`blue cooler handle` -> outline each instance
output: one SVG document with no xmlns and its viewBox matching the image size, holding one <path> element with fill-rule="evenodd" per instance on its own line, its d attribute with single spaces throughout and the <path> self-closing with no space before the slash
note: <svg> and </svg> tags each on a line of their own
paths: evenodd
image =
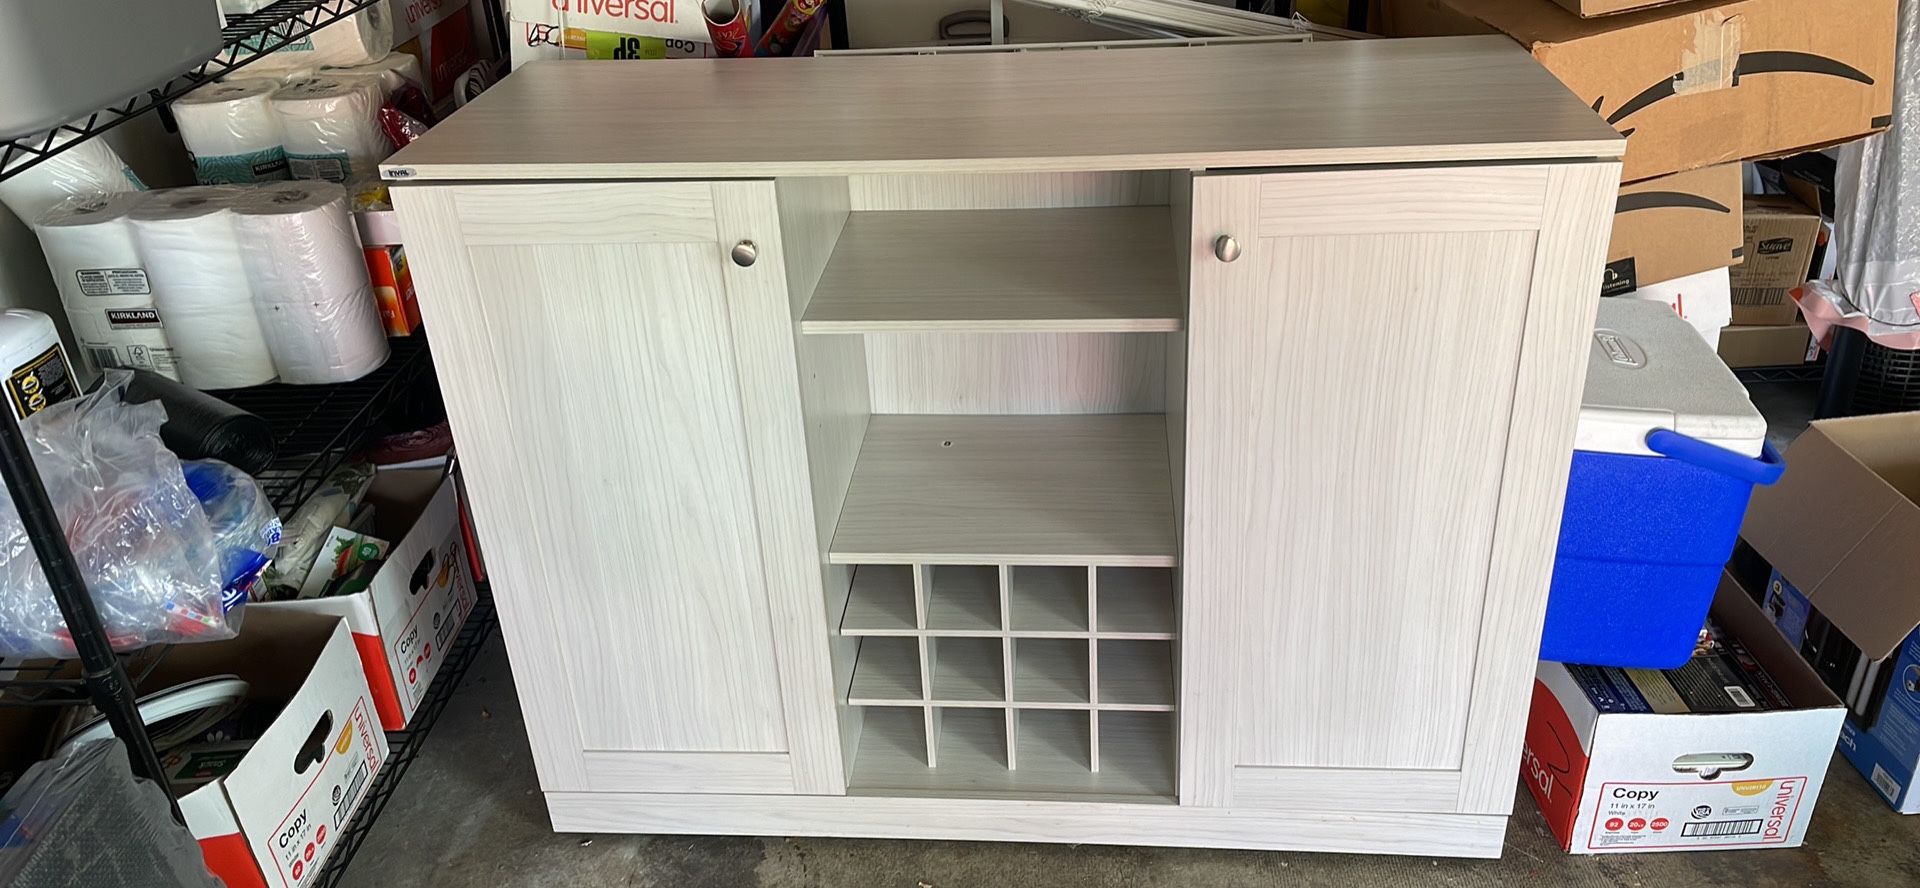
<svg viewBox="0 0 1920 888">
<path fill-rule="evenodd" d="M 1755 485 L 1771 485 L 1779 479 L 1785 470 L 1784 460 L 1769 442 L 1763 442 L 1763 452 L 1759 458 L 1750 457 L 1694 438 L 1670 429 L 1655 429 L 1646 436 L 1645 443 L 1650 450 L 1668 457 L 1682 460 Z"/>
</svg>

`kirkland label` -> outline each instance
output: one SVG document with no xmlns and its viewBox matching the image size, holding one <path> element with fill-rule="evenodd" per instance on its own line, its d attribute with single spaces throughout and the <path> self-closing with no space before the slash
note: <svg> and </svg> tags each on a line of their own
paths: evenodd
<svg viewBox="0 0 1920 888">
<path fill-rule="evenodd" d="M 202 185 L 237 184 L 288 179 L 290 174 L 288 158 L 281 147 L 276 146 L 264 150 L 239 154 L 215 156 L 197 155 L 192 158 L 197 181 Z"/>
<path fill-rule="evenodd" d="M 116 329 L 141 329 L 158 328 L 162 326 L 160 318 L 156 309 L 147 308 L 143 309 L 106 309 L 105 315 L 110 327 Z"/>
<path fill-rule="evenodd" d="M 343 152 L 327 154 L 311 155 L 288 153 L 286 158 L 292 178 L 308 180 L 322 179 L 334 182 L 343 182 L 354 171 L 348 155 Z"/>
<path fill-rule="evenodd" d="M 1787 843 L 1795 824 L 1808 781 L 1804 776 L 1781 779 L 1674 783 L 1602 783 L 1596 796 L 1586 848 L 1590 850 L 1640 850 L 1753 846 Z"/>
<path fill-rule="evenodd" d="M 78 269 L 75 273 L 77 283 L 82 294 L 89 297 L 98 297 L 132 295 L 147 295 L 151 293 L 150 281 L 144 268 L 130 267 L 126 268 L 106 268 Z"/>
<path fill-rule="evenodd" d="M 70 366 L 60 346 L 56 344 L 13 370 L 7 378 L 7 391 L 15 416 L 23 419 L 52 405 L 77 396 L 78 392 Z"/>
</svg>

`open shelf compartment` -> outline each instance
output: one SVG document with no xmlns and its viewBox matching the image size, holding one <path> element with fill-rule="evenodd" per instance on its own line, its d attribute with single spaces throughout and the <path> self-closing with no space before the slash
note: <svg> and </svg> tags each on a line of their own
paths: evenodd
<svg viewBox="0 0 1920 888">
<path fill-rule="evenodd" d="M 1165 206 L 852 212 L 800 322 L 803 333 L 1106 332 L 1169 332 L 1181 329 L 1180 286 L 1174 260 L 1170 217 Z"/>
<path fill-rule="evenodd" d="M 830 546 L 829 560 L 843 564 L 886 563 L 1174 567 L 1177 557 L 1165 416 L 1150 414 L 1046 416 L 875 415 L 870 420 Z"/>
</svg>

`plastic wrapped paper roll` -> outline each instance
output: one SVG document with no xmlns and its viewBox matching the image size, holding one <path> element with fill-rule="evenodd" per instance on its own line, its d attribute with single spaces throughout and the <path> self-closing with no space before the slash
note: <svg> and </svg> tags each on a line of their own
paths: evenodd
<svg viewBox="0 0 1920 888">
<path fill-rule="evenodd" d="M 179 376 L 184 383 L 200 389 L 232 388 L 265 383 L 275 378 L 274 366 L 255 312 L 233 206 L 239 187 L 203 186 L 151 193 L 128 217 L 153 286 L 154 301 L 176 353 Z"/>
<path fill-rule="evenodd" d="M 391 152 L 391 146 L 378 124 L 377 113 L 384 100 L 377 78 L 318 75 L 284 86 L 272 94 L 270 101 L 281 132 L 281 138 L 293 179 L 322 179 L 339 182 L 357 174 L 372 173 Z"/>
<path fill-rule="evenodd" d="M 411 83 L 424 89 L 424 82 L 418 57 L 406 52 L 393 52 L 378 61 L 363 65 L 324 69 L 321 73 L 334 76 L 357 77 L 372 77 L 380 83 L 383 99 L 389 97 L 406 84 Z"/>
<path fill-rule="evenodd" d="M 237 231 L 248 246 L 245 258 L 256 311 L 281 382 L 301 384 L 344 382 L 361 377 L 386 362 L 389 349 L 344 188 L 331 183 L 301 182 L 269 185 L 249 190 L 235 206 Z"/>
<path fill-rule="evenodd" d="M 147 197 L 139 193 L 123 193 L 94 197 L 69 198 L 41 215 L 34 227 L 52 273 L 83 360 L 96 371 L 110 367 L 140 368 L 177 379 L 176 359 L 155 306 L 150 277 L 138 249 L 127 215 Z"/>
<path fill-rule="evenodd" d="M 387 3 L 379 2 L 268 54 L 249 65 L 248 71 L 263 72 L 292 68 L 343 67 L 360 65 L 378 61 L 392 51 L 394 40 L 392 19 Z M 242 45 L 247 48 L 262 48 L 280 38 L 264 35 Z"/>
<path fill-rule="evenodd" d="M 70 147 L 54 156 L 0 180 L 0 201 L 25 223 L 31 224 L 50 208 L 69 197 L 143 191 L 146 187 L 133 172 L 103 139 L 91 139 Z M 77 136 L 63 132 L 55 136 L 52 145 L 57 147 L 73 141 Z M 33 136 L 18 140 L 38 148 L 44 136 Z M 14 161 L 15 168 L 29 158 L 23 156 Z"/>
<path fill-rule="evenodd" d="M 197 180 L 202 184 L 229 184 L 288 179 L 289 174 L 278 123 L 268 99 L 281 85 L 278 81 L 257 78 L 230 80 L 201 87 L 174 102 L 173 109 L 182 139 L 192 156 Z"/>
</svg>

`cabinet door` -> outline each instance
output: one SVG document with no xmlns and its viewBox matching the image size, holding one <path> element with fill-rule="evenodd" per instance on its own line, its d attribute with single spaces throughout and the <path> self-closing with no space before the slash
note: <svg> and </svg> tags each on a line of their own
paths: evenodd
<svg viewBox="0 0 1920 888">
<path fill-rule="evenodd" d="M 1618 167 L 1612 163 L 1471 168 L 1208 175 L 1194 177 L 1183 556 L 1182 799 L 1187 804 L 1329 810 L 1506 813 L 1510 806 Z"/>
<path fill-rule="evenodd" d="M 678 182 L 395 187 L 440 380 L 463 462 L 542 785 L 548 791 L 843 792 L 817 560 L 789 569 L 814 546 L 792 356 L 792 340 L 772 183 Z M 758 261 L 743 265 L 727 257 L 740 240 L 756 243 Z"/>
</svg>

